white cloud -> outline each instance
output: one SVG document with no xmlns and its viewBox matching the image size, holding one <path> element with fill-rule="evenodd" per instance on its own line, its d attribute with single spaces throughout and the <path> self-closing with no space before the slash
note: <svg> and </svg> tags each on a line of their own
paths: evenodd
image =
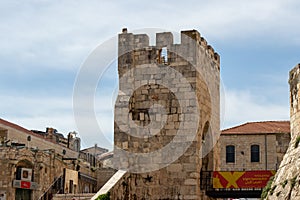
<svg viewBox="0 0 300 200">
<path fill-rule="evenodd" d="M 226 90 L 225 95 L 225 117 L 222 128 L 227 128 L 239 124 L 252 121 L 259 121 L 282 120 L 289 120 L 289 107 L 286 105 L 276 104 L 271 101 L 260 101 L 264 98 L 264 94 L 258 94 L 254 95 L 254 94 L 247 91 L 230 90 Z"/>
<path fill-rule="evenodd" d="M 134 29 L 158 27 L 178 31 L 184 29 L 197 29 L 209 40 L 221 40 L 229 43 L 238 43 L 240 38 L 249 40 L 241 45 L 246 47 L 256 42 L 255 37 L 262 34 L 266 39 L 274 37 L 281 38 L 276 42 L 285 44 L 295 43 L 300 44 L 300 27 L 296 25 L 300 22 L 299 1 L 295 0 L 269 0 L 263 1 L 259 0 L 245 1 L 241 0 L 213 1 L 159 1 L 143 2 L 136 0 L 121 1 L 117 2 L 113 1 L 68 1 L 48 0 L 40 1 L 34 0 L 24 1 L 0 1 L 0 58 L 6 61 L 1 66 L 8 65 L 16 71 L 21 68 L 26 72 L 23 77 L 30 76 L 32 71 L 38 70 L 42 71 L 46 68 L 65 69 L 76 71 L 87 56 L 96 46 L 120 32 L 122 27 L 128 27 L 130 32 Z M 35 129 L 44 129 L 46 125 L 53 126 L 64 133 L 77 128 L 73 118 L 72 105 L 72 97 L 54 97 L 46 98 L 38 93 L 34 96 L 7 96 L 2 90 L 0 109 L 6 119 L 10 119 L 25 127 Z M 264 101 L 263 94 L 254 94 L 250 92 L 236 90 L 230 88 L 225 92 L 226 98 L 225 125 L 229 126 L 248 121 L 288 119 L 289 107 L 272 102 Z M 113 120 L 111 114 L 111 109 L 107 103 L 111 101 L 111 96 L 103 95 L 100 99 L 97 95 L 96 113 L 100 119 L 100 123 L 105 134 L 112 138 L 111 134 Z M 92 131 L 88 133 L 81 133 L 86 144 L 92 145 L 97 139 L 97 134 Z M 278 82 L 275 78 L 272 82 Z M 11 86 L 7 85 L 7 91 Z M 15 92 L 19 88 L 13 88 Z"/>
<path fill-rule="evenodd" d="M 0 43 L 1 55 L 17 58 L 24 63 L 39 63 L 53 67 L 67 67 L 76 69 L 91 50 L 106 39 L 117 34 L 125 26 L 134 29 L 153 27 L 162 27 L 166 29 L 176 30 L 196 28 L 208 38 L 233 39 L 240 37 L 251 38 L 258 34 L 271 35 L 280 33 L 282 37 L 289 37 L 285 40 L 299 41 L 300 29 L 296 24 L 300 21 L 299 5 L 298 1 L 283 1 L 279 0 L 267 1 L 261 1 L 257 0 L 247 1 L 227 0 L 229 1 L 210 1 L 204 2 L 200 1 L 184 2 L 176 1 L 172 2 L 146 2 L 134 1 L 113 3 L 108 1 L 61 1 L 31 1 L 25 3 L 21 1 L 13 3 L 9 1 L 2 1 Z"/>
</svg>

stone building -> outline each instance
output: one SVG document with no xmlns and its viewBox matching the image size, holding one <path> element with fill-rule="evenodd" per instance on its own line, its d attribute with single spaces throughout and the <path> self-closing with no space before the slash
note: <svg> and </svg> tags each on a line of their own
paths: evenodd
<svg viewBox="0 0 300 200">
<path fill-rule="evenodd" d="M 56 153 L 54 149 L 45 150 L 29 149 L 26 147 L 15 147 L 9 146 L 3 147 L 0 148 L 0 194 L 4 196 L 1 200 L 19 199 L 28 200 L 40 199 L 44 200 L 51 199 L 54 194 L 59 193 L 69 194 L 97 192 L 97 174 L 88 168 L 84 168 L 84 166 L 76 160 L 68 160 L 63 156 Z"/>
<path fill-rule="evenodd" d="M 94 192 L 103 186 L 106 181 L 112 176 L 115 171 L 114 169 L 108 168 L 103 168 L 103 162 L 98 158 L 108 152 L 108 149 L 102 148 L 97 146 L 97 143 L 95 146 L 87 148 L 80 150 L 79 155 L 79 159 L 81 163 L 81 167 L 84 169 L 90 169 L 90 170 L 95 172 L 93 176 L 89 176 L 85 173 L 86 174 L 80 173 L 79 176 L 80 176 L 83 190 L 84 193 L 90 193 Z"/>
<path fill-rule="evenodd" d="M 219 108 L 220 100 L 219 96 L 220 78 L 220 60 L 219 56 L 199 33 L 195 30 L 181 32 L 181 44 L 174 44 L 172 32 L 156 33 L 156 46 L 149 46 L 149 37 L 145 34 L 137 34 L 127 33 L 127 29 L 123 29 L 123 33 L 119 35 L 118 54 L 119 94 L 115 105 L 114 156 L 114 162 L 119 169 L 124 169 L 128 171 L 111 191 L 112 199 L 205 199 L 205 193 L 200 186 L 200 171 L 215 170 L 218 165 L 218 144 L 213 148 L 219 133 Z"/>
<path fill-rule="evenodd" d="M 95 163 L 95 168 L 85 164 L 88 160 L 78 158 L 80 146 L 80 140 L 73 132 L 69 133 L 67 138 L 52 128 L 47 128 L 46 132 L 40 131 L 30 131 L 20 126 L 2 119 L 0 119 L 0 194 L 1 200 L 20 199 L 26 200 L 37 199 L 51 199 L 52 195 L 56 193 L 77 193 L 96 192 L 99 188 L 97 185 L 97 169 L 96 165 L 99 166 L 98 162 Z"/>
<path fill-rule="evenodd" d="M 78 147 L 76 149 L 68 148 L 68 139 L 64 138 L 62 134 L 57 133 L 56 129 L 51 128 L 47 128 L 46 132 L 38 131 L 31 131 L 24 128 L 16 124 L 7 121 L 0 118 L 0 139 L 1 143 L 8 145 L 15 146 L 25 146 L 31 148 L 42 150 L 47 149 L 54 149 L 60 154 L 62 154 L 68 157 L 74 157 L 72 158 L 78 157 L 78 151 L 79 153 Z M 70 140 L 69 143 L 73 141 L 77 144 L 80 150 L 80 138 L 73 138 L 73 140 Z"/>
<path fill-rule="evenodd" d="M 54 180 L 61 179 L 63 170 L 68 164 L 63 162 L 61 157 L 60 157 L 51 150 L 37 150 L 25 148 L 13 147 L 5 147 L 1 146 L 0 149 L 0 194 L 4 196 L 1 200 L 23 199 L 24 200 L 37 199 L 45 193 Z"/>
<path fill-rule="evenodd" d="M 84 160 L 92 167 L 96 167 L 97 163 L 97 160 L 99 160 L 99 156 L 103 155 L 103 154 L 108 152 L 108 149 L 102 148 L 97 146 L 97 144 L 95 144 L 95 146 L 83 149 L 84 150 L 80 150 L 79 157 L 80 158 Z"/>
<path fill-rule="evenodd" d="M 265 189 L 269 192 L 266 198 L 271 200 L 276 199 L 280 200 L 283 199 L 291 199 L 295 200 L 300 199 L 300 174 L 299 170 L 300 166 L 300 157 L 299 159 L 300 151 L 300 144 L 299 146 L 300 139 L 300 123 L 299 119 L 300 113 L 300 64 L 298 64 L 289 72 L 290 96 L 290 120 L 291 140 L 289 146 L 285 155 L 282 161 L 271 185 Z"/>
<path fill-rule="evenodd" d="M 261 122 L 250 122 L 221 131 L 220 141 L 220 171 L 241 171 L 264 170 L 277 170 L 289 145 L 290 139 L 290 125 L 289 121 L 265 121 Z"/>
<path fill-rule="evenodd" d="M 96 143 L 95 146 L 87 148 L 81 150 L 80 152 L 83 153 L 91 155 L 95 155 L 93 156 L 98 157 L 102 155 L 103 154 L 108 152 L 108 149 L 102 148 L 103 147 L 98 147 Z"/>
<path fill-rule="evenodd" d="M 97 158 L 101 164 L 101 168 L 99 170 L 97 174 L 98 176 L 97 180 L 98 182 L 97 184 L 99 188 L 100 188 L 105 185 L 108 180 L 115 174 L 117 170 L 113 168 L 113 162 L 112 164 L 113 156 L 113 151 L 109 151 L 111 152 L 107 152 L 98 156 Z"/>
</svg>

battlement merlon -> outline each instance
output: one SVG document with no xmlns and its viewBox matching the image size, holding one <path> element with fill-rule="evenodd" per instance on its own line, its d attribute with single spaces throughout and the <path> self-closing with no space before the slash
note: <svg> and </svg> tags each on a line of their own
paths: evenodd
<svg viewBox="0 0 300 200">
<path fill-rule="evenodd" d="M 181 31 L 181 44 L 174 44 L 173 35 L 171 32 L 168 32 L 156 33 L 156 46 L 153 47 L 160 49 L 164 47 L 170 48 L 175 45 L 179 46 L 181 45 L 185 45 L 191 42 L 191 39 L 198 45 L 205 49 L 206 54 L 213 60 L 217 63 L 219 69 L 220 65 L 220 57 L 218 53 L 214 51 L 213 47 L 207 44 L 207 42 L 200 34 L 197 30 L 187 30 L 185 31 Z M 127 53 L 136 49 L 150 48 L 149 43 L 149 36 L 146 34 L 137 34 L 129 33 L 127 32 L 127 28 L 124 28 L 121 34 L 119 34 L 119 39 L 118 43 L 119 49 L 118 56 L 123 55 Z"/>
<path fill-rule="evenodd" d="M 135 49 L 141 49 L 149 47 L 149 36 L 146 34 L 139 34 L 127 33 L 127 29 L 125 28 L 124 27 L 122 34 L 119 34 L 118 44 L 119 50 L 118 54 L 120 55 L 118 56 L 125 54 L 134 50 Z"/>
</svg>

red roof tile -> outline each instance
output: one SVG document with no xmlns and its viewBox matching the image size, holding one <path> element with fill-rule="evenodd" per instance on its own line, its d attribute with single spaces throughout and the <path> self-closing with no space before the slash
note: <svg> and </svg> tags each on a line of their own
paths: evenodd
<svg viewBox="0 0 300 200">
<path fill-rule="evenodd" d="M 264 121 L 260 122 L 250 122 L 237 126 L 223 130 L 221 132 L 222 135 L 237 134 L 253 134 L 280 133 L 290 133 L 290 122 L 288 121 Z"/>
</svg>

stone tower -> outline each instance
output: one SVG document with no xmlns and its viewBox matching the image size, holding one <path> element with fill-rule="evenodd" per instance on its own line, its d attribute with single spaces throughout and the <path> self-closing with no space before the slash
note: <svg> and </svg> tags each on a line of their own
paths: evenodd
<svg viewBox="0 0 300 200">
<path fill-rule="evenodd" d="M 269 191 L 266 198 L 269 199 L 292 199 L 300 199 L 300 169 L 300 157 L 299 159 L 300 151 L 300 96 L 300 63 L 291 70 L 289 75 L 290 93 L 290 118 L 291 140 L 288 149 L 283 159 L 271 185 L 268 189 Z"/>
<path fill-rule="evenodd" d="M 173 36 L 171 32 L 156 33 L 156 46 L 149 46 L 149 35 L 128 33 L 125 28 L 118 38 L 118 58 L 119 92 L 115 107 L 114 142 L 114 163 L 116 168 L 128 171 L 111 191 L 112 199 L 205 199 L 205 193 L 200 180 L 201 171 L 214 171 L 219 162 L 217 140 L 220 128 L 220 60 L 219 56 L 200 34 L 197 30 L 182 31 L 180 44 L 173 44 Z"/>
<path fill-rule="evenodd" d="M 299 121 L 300 113 L 300 70 L 300 64 L 297 64 L 290 72 L 289 80 L 290 88 L 290 114 L 291 134 L 291 144 L 295 143 L 297 138 L 300 136 L 300 125 Z"/>
</svg>

